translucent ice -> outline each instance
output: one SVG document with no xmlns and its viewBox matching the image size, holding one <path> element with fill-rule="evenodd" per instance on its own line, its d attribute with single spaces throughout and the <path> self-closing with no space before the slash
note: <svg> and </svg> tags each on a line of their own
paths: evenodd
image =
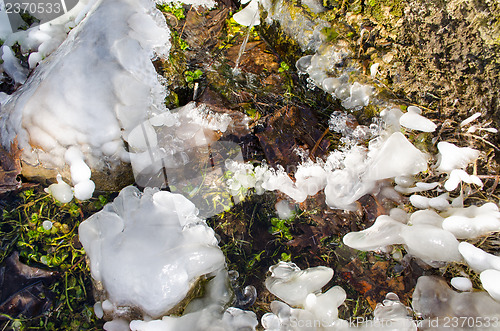
<svg viewBox="0 0 500 331">
<path fill-rule="evenodd" d="M 292 263 L 282 261 L 278 264 L 270 267 L 271 276 L 266 279 L 266 288 L 272 293 L 290 305 L 299 306 L 304 306 L 308 295 L 320 290 L 333 277 L 333 270 L 326 267 L 318 267 L 302 270 Z"/>
<path fill-rule="evenodd" d="M 480 278 L 481 282 L 484 289 L 489 293 L 492 298 L 498 301 L 500 301 L 500 284 L 498 280 L 500 279 L 500 270 L 489 269 L 482 272 L 481 271 Z"/>
<path fill-rule="evenodd" d="M 427 156 L 410 143 L 402 133 L 396 132 L 391 135 L 383 144 L 381 148 L 377 149 L 372 152 L 369 173 L 369 177 L 375 180 L 388 178 L 405 175 L 413 175 L 423 171 L 427 170 Z"/>
<path fill-rule="evenodd" d="M 400 234 L 405 225 L 395 220 L 388 216 L 383 215 L 378 217 L 373 225 L 369 228 L 362 231 L 348 233 L 343 238 L 343 242 L 348 246 L 355 249 L 366 251 L 384 250 L 386 246 L 397 244 L 403 244 L 404 241 Z"/>
<path fill-rule="evenodd" d="M 57 200 L 63 203 L 65 203 L 70 202 L 73 198 L 73 191 L 70 185 L 69 185 L 63 181 L 61 175 L 57 175 L 57 184 L 53 184 L 49 186 L 46 190 L 46 192 L 52 194 L 53 197 Z"/>
<path fill-rule="evenodd" d="M 116 306 L 137 307 L 152 318 L 162 316 L 181 302 L 189 291 L 200 277 L 224 268 L 224 257 L 217 245 L 213 230 L 208 227 L 203 220 L 198 218 L 195 206 L 183 196 L 165 191 L 160 191 L 147 188 L 142 195 L 135 187 L 125 187 L 114 201 L 82 223 L 79 228 L 79 237 L 89 258 L 92 277 L 103 285 L 109 300 Z"/>
<path fill-rule="evenodd" d="M 437 262 L 446 261 L 450 262 L 455 261 L 461 261 L 462 258 L 458 250 L 459 243 L 451 233 L 433 224 L 434 222 L 427 223 L 421 222 L 415 222 L 415 224 L 410 226 L 395 220 L 388 216 L 383 215 L 378 217 L 374 224 L 369 228 L 362 231 L 349 233 L 343 237 L 343 241 L 347 246 L 361 250 L 380 251 L 384 251 L 386 246 L 397 244 L 405 244 L 408 253 L 421 259 L 425 262 L 432 265 Z"/>
<path fill-rule="evenodd" d="M 456 289 L 460 291 L 471 291 L 473 287 L 473 285 L 469 278 L 463 277 L 453 277 L 450 282 L 452 286 Z"/>
<path fill-rule="evenodd" d="M 472 319 L 476 318 L 480 319 L 497 320 L 500 316 L 500 303 L 495 302 L 486 292 L 465 292 L 459 293 L 452 290 L 448 285 L 444 279 L 432 276 L 423 276 L 418 279 L 416 287 L 413 294 L 413 308 L 415 312 L 424 318 L 420 326 L 425 330 L 429 329 L 431 326 L 435 328 L 440 327 L 446 330 L 446 322 L 453 318 Z M 483 326 L 487 329 L 494 330 L 498 328 L 490 324 Z"/>
<path fill-rule="evenodd" d="M 374 87 L 367 85 L 363 85 L 357 82 L 355 82 L 350 88 L 350 94 L 347 98 L 342 101 L 342 106 L 347 109 L 354 110 L 358 110 L 369 104 L 370 98 L 373 94 Z"/>
</svg>

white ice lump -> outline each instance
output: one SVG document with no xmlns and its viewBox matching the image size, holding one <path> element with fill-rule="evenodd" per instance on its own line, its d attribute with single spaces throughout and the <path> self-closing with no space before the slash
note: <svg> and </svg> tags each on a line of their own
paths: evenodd
<svg viewBox="0 0 500 331">
<path fill-rule="evenodd" d="M 162 316 L 181 302 L 198 278 L 224 268 L 225 264 L 224 255 L 217 245 L 213 230 L 207 226 L 204 221 L 197 217 L 197 209 L 189 200 L 178 194 L 146 188 L 143 194 L 135 187 L 125 187 L 113 202 L 105 206 L 103 210 L 93 215 L 79 226 L 79 237 L 89 258 L 92 277 L 102 284 L 108 295 L 108 299 L 116 306 L 138 307 L 147 315 L 154 318 Z"/>
</svg>

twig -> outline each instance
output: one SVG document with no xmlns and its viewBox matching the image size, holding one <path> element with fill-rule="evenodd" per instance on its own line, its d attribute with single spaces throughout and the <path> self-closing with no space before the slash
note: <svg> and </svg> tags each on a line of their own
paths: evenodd
<svg viewBox="0 0 500 331">
<path fill-rule="evenodd" d="M 464 136 L 468 136 L 474 138 L 475 138 L 482 141 L 488 145 L 494 148 L 495 150 L 500 151 L 500 148 L 499 148 L 490 142 L 485 139 L 481 137 L 476 135 L 470 134 L 465 133 Z"/>
<path fill-rule="evenodd" d="M 322 135 L 318 140 L 312 150 L 311 149 L 310 157 L 312 161 L 316 161 L 314 159 L 314 154 L 318 148 L 320 144 L 326 135 L 329 131 L 329 128 L 327 128 Z"/>
</svg>

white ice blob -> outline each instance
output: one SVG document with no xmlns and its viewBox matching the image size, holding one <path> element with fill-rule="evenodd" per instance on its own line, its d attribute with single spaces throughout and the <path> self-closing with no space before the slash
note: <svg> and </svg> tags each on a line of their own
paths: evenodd
<svg viewBox="0 0 500 331">
<path fill-rule="evenodd" d="M 406 175 L 413 175 L 423 171 L 427 170 L 427 156 L 416 148 L 403 134 L 399 132 L 395 132 L 384 142 L 380 149 L 376 149 L 370 153 L 371 161 L 369 171 L 369 178 L 376 180 Z"/>
<path fill-rule="evenodd" d="M 461 242 L 458 247 L 459 251 L 470 268 L 478 272 L 481 272 L 485 270 L 490 269 L 500 270 L 500 257 L 486 252 L 479 248 L 478 248 L 471 244 L 466 242 Z"/>
<path fill-rule="evenodd" d="M 268 290 L 282 300 L 291 305 L 298 306 L 304 306 L 308 295 L 320 290 L 333 276 L 333 269 L 325 267 L 315 267 L 302 270 L 293 263 L 281 261 L 276 265 L 270 267 L 271 276 L 267 278 L 265 283 Z"/>
<path fill-rule="evenodd" d="M 63 203 L 65 203 L 70 202 L 73 198 L 73 191 L 70 185 L 69 185 L 62 180 L 62 177 L 59 173 L 57 176 L 57 184 L 53 184 L 49 186 L 46 190 L 46 192 L 51 194 L 55 199 Z"/>
<path fill-rule="evenodd" d="M 442 172 L 446 172 L 448 173 L 455 169 L 463 169 L 467 167 L 467 165 L 477 159 L 479 155 L 479 151 L 468 147 L 464 147 L 462 148 L 448 142 L 439 142 L 437 145 L 439 151 L 438 155 L 437 170 Z"/>
<path fill-rule="evenodd" d="M 493 203 L 487 203 L 479 207 L 477 206 L 472 206 L 465 208 L 452 208 L 442 214 L 445 218 L 443 222 L 443 229 L 452 232 L 458 239 L 469 239 L 478 237 L 492 231 L 500 231 L 500 213 L 497 205 Z"/>
<path fill-rule="evenodd" d="M 249 26 L 260 25 L 259 8 L 259 0 L 252 0 L 245 8 L 238 12 L 233 15 L 233 19 L 240 25 Z"/>
<path fill-rule="evenodd" d="M 472 290 L 473 289 L 473 285 L 470 279 L 465 277 L 453 277 L 450 282 L 453 287 L 458 290 L 463 292 L 467 292 Z"/>
<path fill-rule="evenodd" d="M 407 112 L 402 115 L 399 120 L 400 125 L 410 129 L 419 131 L 428 132 L 434 132 L 437 126 L 430 120 L 421 115 L 420 116 L 421 111 L 419 112 L 414 110 L 415 107 L 409 106 Z"/>
<path fill-rule="evenodd" d="M 480 273 L 480 278 L 482 285 L 491 297 L 497 301 L 500 301 L 500 281 L 499 283 L 500 275 L 500 271 L 498 270 L 489 269 L 484 271 Z"/>
<path fill-rule="evenodd" d="M 203 276 L 224 268 L 224 256 L 217 244 L 213 230 L 207 226 L 205 222 L 197 217 L 197 210 L 191 202 L 182 196 L 165 191 L 160 191 L 146 188 L 142 195 L 135 187 L 125 187 L 113 202 L 105 206 L 103 210 L 93 215 L 79 226 L 79 237 L 89 258 L 92 277 L 101 282 L 108 295 L 109 301 L 116 306 L 137 307 L 149 316 L 155 318 L 162 316 L 181 302 L 198 279 Z"/>
</svg>

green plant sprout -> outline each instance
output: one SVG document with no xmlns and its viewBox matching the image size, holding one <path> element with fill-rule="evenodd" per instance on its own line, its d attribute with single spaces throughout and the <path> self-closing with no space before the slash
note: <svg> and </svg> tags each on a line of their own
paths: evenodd
<svg viewBox="0 0 500 331">
<path fill-rule="evenodd" d="M 274 234 L 272 235 L 277 235 L 281 238 L 285 238 L 287 240 L 292 240 L 293 236 L 291 235 L 289 225 L 290 227 L 290 222 L 293 221 L 293 217 L 292 219 L 282 219 L 284 220 L 275 217 L 271 219 L 271 223 L 272 225 L 270 229 L 270 233 Z"/>
<path fill-rule="evenodd" d="M 181 3 L 170 3 L 168 4 L 157 4 L 157 9 L 165 13 L 169 13 L 173 15 L 177 20 L 181 20 L 185 19 L 185 11 Z"/>
<path fill-rule="evenodd" d="M 280 68 L 278 70 L 279 73 L 281 73 L 289 71 L 290 68 L 288 64 L 284 62 L 281 62 L 280 64 Z"/>
</svg>

